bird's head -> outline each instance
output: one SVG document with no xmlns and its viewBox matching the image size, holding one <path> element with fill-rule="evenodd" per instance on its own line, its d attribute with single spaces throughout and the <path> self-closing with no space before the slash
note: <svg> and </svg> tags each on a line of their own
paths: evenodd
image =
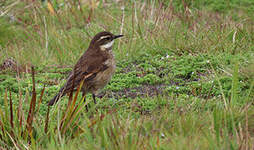
<svg viewBox="0 0 254 150">
<path fill-rule="evenodd" d="M 91 46 L 94 47 L 98 47 L 102 50 L 111 50 L 115 39 L 122 37 L 124 35 L 115 35 L 109 32 L 103 31 L 105 32 L 101 32 L 95 35 L 95 36 L 92 40 L 90 44 L 90 48 Z"/>
</svg>

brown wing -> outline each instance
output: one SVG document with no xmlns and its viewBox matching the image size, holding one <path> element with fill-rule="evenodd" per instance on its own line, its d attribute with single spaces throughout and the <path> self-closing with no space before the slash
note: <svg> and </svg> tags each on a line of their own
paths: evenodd
<svg viewBox="0 0 254 150">
<path fill-rule="evenodd" d="M 67 81 L 64 86 L 60 89 L 57 95 L 49 101 L 48 105 L 50 105 L 50 106 L 54 104 L 63 96 L 67 93 L 69 93 L 72 89 L 76 90 L 82 80 L 84 80 L 84 82 L 86 82 L 93 79 L 97 74 L 98 72 L 103 71 L 107 69 L 107 66 L 103 63 L 107 60 L 107 56 L 105 54 L 98 50 L 94 49 L 88 49 L 81 57 L 77 63 L 76 64 L 73 70 L 67 79 Z M 74 84 L 74 89 L 73 89 L 73 82 Z"/>
<path fill-rule="evenodd" d="M 106 61 L 106 57 L 101 53 L 98 51 L 87 51 L 79 60 L 76 64 L 72 72 L 68 78 L 66 83 L 63 88 L 63 94 L 65 94 L 71 91 L 73 87 L 73 79 L 74 81 L 74 91 L 79 86 L 81 81 L 84 80 L 85 82 L 91 80 L 95 77 L 98 72 L 103 71 L 108 67 L 103 63 Z"/>
</svg>

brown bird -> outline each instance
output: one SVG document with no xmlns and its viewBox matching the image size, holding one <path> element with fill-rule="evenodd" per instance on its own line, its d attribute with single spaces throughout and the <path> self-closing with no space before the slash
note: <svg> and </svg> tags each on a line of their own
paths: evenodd
<svg viewBox="0 0 254 150">
<path fill-rule="evenodd" d="M 88 48 L 78 61 L 74 67 L 74 68 L 67 79 L 67 81 L 54 98 L 49 101 L 48 105 L 52 105 L 56 103 L 60 98 L 66 94 L 76 90 L 80 85 L 80 83 L 84 80 L 83 85 L 81 89 L 82 94 L 84 97 L 87 93 L 91 93 L 95 104 L 96 102 L 96 96 L 99 92 L 110 80 L 115 71 L 116 66 L 113 52 L 112 51 L 112 47 L 115 39 L 122 37 L 124 35 L 113 35 L 112 33 L 104 31 L 97 34 L 95 36 L 90 43 Z"/>
</svg>

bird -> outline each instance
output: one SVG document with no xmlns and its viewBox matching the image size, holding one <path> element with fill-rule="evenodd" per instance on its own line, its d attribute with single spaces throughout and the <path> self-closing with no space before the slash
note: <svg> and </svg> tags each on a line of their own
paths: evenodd
<svg viewBox="0 0 254 150">
<path fill-rule="evenodd" d="M 96 96 L 99 94 L 100 90 L 104 88 L 110 81 L 116 69 L 116 64 L 114 54 L 112 50 L 113 45 L 115 40 L 123 36 L 122 34 L 118 35 L 115 35 L 108 31 L 104 31 L 96 34 L 91 41 L 88 48 L 80 58 L 74 66 L 72 70 L 67 78 L 65 83 L 60 89 L 56 95 L 48 102 L 48 105 L 51 106 L 57 103 L 61 97 L 71 92 L 72 91 L 76 91 L 80 85 L 83 80 L 83 84 L 81 88 L 83 98 L 87 93 L 91 93 L 94 102 L 96 105 Z"/>
</svg>

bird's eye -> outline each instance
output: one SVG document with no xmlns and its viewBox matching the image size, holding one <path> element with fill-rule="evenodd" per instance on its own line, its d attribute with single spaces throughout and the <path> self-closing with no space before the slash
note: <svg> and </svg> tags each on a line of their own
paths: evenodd
<svg viewBox="0 0 254 150">
<path fill-rule="evenodd" d="M 110 37 L 108 37 L 104 39 L 109 40 L 110 40 Z"/>
</svg>

